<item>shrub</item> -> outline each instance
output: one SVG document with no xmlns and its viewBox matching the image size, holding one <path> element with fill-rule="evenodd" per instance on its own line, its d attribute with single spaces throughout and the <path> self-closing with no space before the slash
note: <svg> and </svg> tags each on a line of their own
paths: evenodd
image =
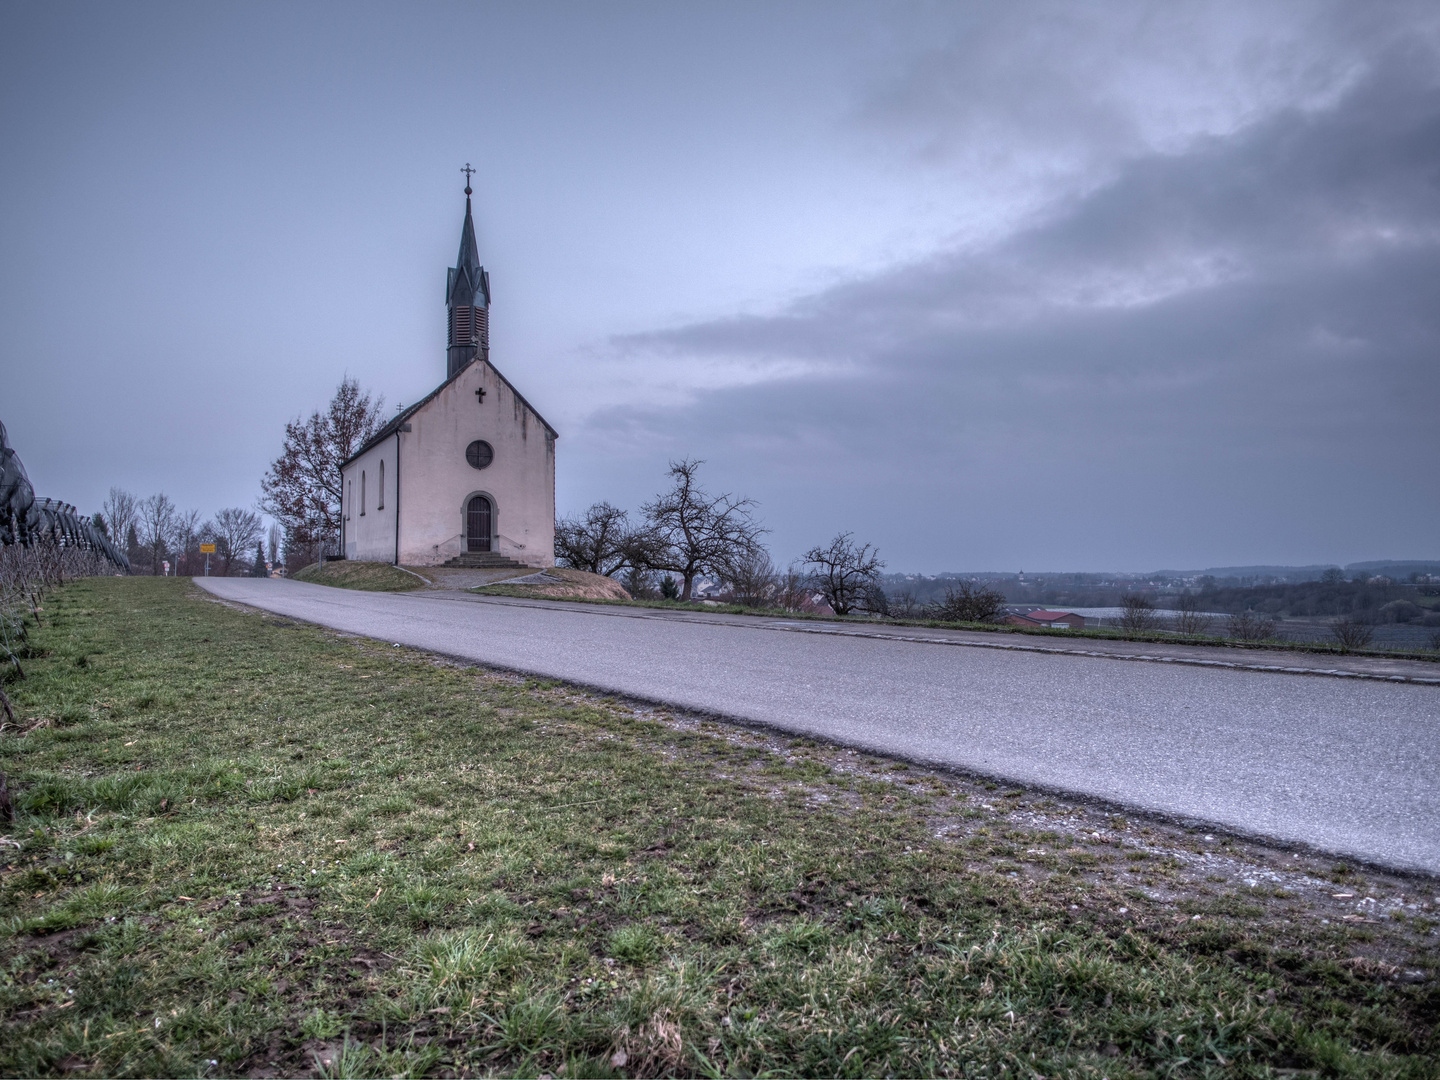
<svg viewBox="0 0 1440 1080">
<path fill-rule="evenodd" d="M 1135 594 L 1128 594 L 1122 597 L 1122 605 L 1119 623 L 1121 629 L 1128 633 L 1141 633 L 1152 630 L 1158 625 L 1158 618 L 1154 609 L 1154 603 L 1146 596 Z"/>
<path fill-rule="evenodd" d="M 1259 641 L 1275 638 L 1277 625 L 1275 618 L 1251 611 L 1247 611 L 1231 615 L 1227 621 L 1227 634 L 1232 638 L 1249 641 Z"/>
<path fill-rule="evenodd" d="M 992 588 L 971 582 L 961 581 L 957 585 L 947 586 L 944 597 L 931 608 L 931 616 L 940 621 L 963 622 L 988 622 L 996 619 L 1005 601 L 1004 594 Z"/>
<path fill-rule="evenodd" d="M 1373 637 L 1373 627 L 1355 617 L 1351 616 L 1331 623 L 1331 632 L 1343 650 L 1360 649 L 1369 645 Z"/>
</svg>

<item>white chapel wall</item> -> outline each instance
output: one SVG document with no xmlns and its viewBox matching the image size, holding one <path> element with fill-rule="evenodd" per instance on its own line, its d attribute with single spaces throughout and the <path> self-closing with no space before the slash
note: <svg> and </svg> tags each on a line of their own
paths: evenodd
<svg viewBox="0 0 1440 1080">
<path fill-rule="evenodd" d="M 390 437 L 347 465 L 342 474 L 345 554 L 348 560 L 393 562 L 395 550 L 395 439 Z"/>
<path fill-rule="evenodd" d="M 401 563 L 412 565 L 437 565 L 464 551 L 465 505 L 472 495 L 483 492 L 492 502 L 492 551 L 533 567 L 553 566 L 555 448 L 542 421 L 506 384 L 486 360 L 474 361 L 410 418 L 411 431 L 401 435 Z M 466 460 L 465 449 L 474 439 L 489 442 L 495 454 L 489 467 L 475 470 Z M 477 398 L 476 389 L 485 389 L 483 402 Z M 393 542 L 386 559 L 393 557 Z"/>
</svg>

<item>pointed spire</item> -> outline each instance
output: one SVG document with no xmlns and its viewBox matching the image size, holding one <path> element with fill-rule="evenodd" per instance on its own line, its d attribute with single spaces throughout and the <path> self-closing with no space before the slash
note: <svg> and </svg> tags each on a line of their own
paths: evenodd
<svg viewBox="0 0 1440 1080">
<path fill-rule="evenodd" d="M 466 174 L 466 208 L 456 266 L 450 269 L 447 281 L 447 297 L 449 332 L 447 356 L 447 378 L 451 377 L 478 355 L 482 358 L 488 357 L 488 308 L 490 304 L 490 289 L 488 275 L 480 264 L 472 214 L 470 177 L 475 171 L 468 163 L 461 171 Z"/>
</svg>

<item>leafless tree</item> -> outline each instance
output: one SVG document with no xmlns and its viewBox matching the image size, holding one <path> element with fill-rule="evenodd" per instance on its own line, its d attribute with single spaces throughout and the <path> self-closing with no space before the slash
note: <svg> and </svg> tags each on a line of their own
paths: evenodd
<svg viewBox="0 0 1440 1080">
<path fill-rule="evenodd" d="M 324 413 L 316 411 L 306 420 L 296 419 L 286 425 L 281 456 L 274 461 L 262 482 L 261 509 L 272 515 L 296 544 L 333 544 L 339 536 L 341 517 L 341 482 L 340 465 L 383 426 L 383 400 L 360 390 L 357 380 L 344 378 Z"/>
<path fill-rule="evenodd" d="M 916 619 L 922 617 L 924 610 L 924 606 L 917 598 L 913 590 L 906 589 L 900 592 L 890 600 L 890 610 L 893 615 L 903 619 Z"/>
<path fill-rule="evenodd" d="M 267 554 L 272 567 L 280 564 L 280 544 L 282 533 L 280 526 L 276 523 L 272 522 L 267 531 Z"/>
<path fill-rule="evenodd" d="M 1127 594 L 1121 597 L 1121 614 L 1118 621 L 1120 627 L 1125 633 L 1135 634 L 1147 632 L 1155 629 L 1158 624 L 1158 619 L 1153 601 L 1142 594 Z"/>
<path fill-rule="evenodd" d="M 610 576 L 631 565 L 636 557 L 643 558 L 642 547 L 635 543 L 635 531 L 630 525 L 628 513 L 605 502 L 598 502 L 589 507 L 581 517 L 560 519 L 555 525 L 555 557 L 562 565 L 600 575 Z"/>
<path fill-rule="evenodd" d="M 807 575 L 793 563 L 781 574 L 777 575 L 775 602 L 777 606 L 790 611 L 800 611 L 810 602 L 814 594 Z"/>
<path fill-rule="evenodd" d="M 221 509 L 216 515 L 213 524 L 217 545 L 217 552 L 223 559 L 222 576 L 230 576 L 232 560 L 246 558 L 250 547 L 258 542 L 261 534 L 262 520 L 258 514 L 238 507 Z"/>
<path fill-rule="evenodd" d="M 176 573 L 181 573 L 179 562 L 183 558 L 185 573 L 192 573 L 194 568 L 192 562 L 193 555 L 198 554 L 195 550 L 200 540 L 200 511 L 193 509 L 188 511 L 176 513 L 173 531 L 177 560 Z"/>
<path fill-rule="evenodd" d="M 875 586 L 878 573 L 886 565 L 878 556 L 878 551 L 868 543 L 856 546 L 849 531 L 837 535 L 827 546 L 811 548 L 802 558 L 810 573 L 810 579 L 815 591 L 819 592 L 837 615 L 846 615 L 858 608 L 866 608 L 870 589 Z"/>
<path fill-rule="evenodd" d="M 138 504 L 135 496 L 121 488 L 112 486 L 106 499 L 102 505 L 102 511 L 110 537 L 118 544 L 123 544 L 131 527 L 137 524 Z"/>
<path fill-rule="evenodd" d="M 1175 620 L 1176 629 L 1182 635 L 1196 637 L 1204 635 L 1210 628 L 1212 621 L 1211 616 L 1201 610 L 1198 597 L 1187 589 L 1183 591 L 1178 599 Z"/>
<path fill-rule="evenodd" d="M 167 546 L 171 540 L 175 522 L 176 508 L 165 493 L 157 493 L 143 500 L 138 506 L 139 532 L 142 545 L 150 550 L 152 575 L 158 575 Z"/>
<path fill-rule="evenodd" d="M 975 582 L 963 580 L 946 587 L 945 595 L 927 612 L 939 621 L 956 622 L 993 622 L 999 615 L 1006 598 L 1003 593 L 991 587 Z"/>
<path fill-rule="evenodd" d="M 694 579 L 703 572 L 724 580 L 735 565 L 752 556 L 766 530 L 753 518 L 754 501 L 727 493 L 712 497 L 699 486 L 696 477 L 702 461 L 687 459 L 670 463 L 671 489 L 641 507 L 646 520 L 642 534 L 646 548 L 643 557 L 648 568 L 676 573 L 682 581 L 681 601 L 691 600 Z"/>
<path fill-rule="evenodd" d="M 1229 616 L 1227 620 L 1227 635 L 1238 640 L 1261 641 L 1276 637 L 1277 623 L 1273 617 L 1251 611 L 1246 611 Z"/>
<path fill-rule="evenodd" d="M 1330 627 L 1331 632 L 1343 651 L 1365 648 L 1372 642 L 1375 627 L 1355 616 L 1351 615 L 1333 622 Z"/>
<path fill-rule="evenodd" d="M 778 600 L 781 589 L 781 579 L 774 567 L 769 553 L 762 547 L 757 547 L 748 558 L 738 560 L 730 568 L 725 581 L 734 603 L 744 606 L 758 608 L 779 606 Z"/>
</svg>

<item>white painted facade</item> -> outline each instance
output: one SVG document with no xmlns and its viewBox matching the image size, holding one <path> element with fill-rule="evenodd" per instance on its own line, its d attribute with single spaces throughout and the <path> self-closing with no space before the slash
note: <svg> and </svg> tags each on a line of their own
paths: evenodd
<svg viewBox="0 0 1440 1080">
<path fill-rule="evenodd" d="M 342 545 L 347 559 L 389 562 L 415 566 L 438 565 L 469 550 L 482 550 L 535 567 L 553 566 L 555 506 L 555 432 L 485 358 L 476 358 L 420 403 L 403 411 L 342 468 Z M 474 544 L 468 534 L 467 506 L 479 495 L 490 501 L 488 544 Z M 467 447 L 478 440 L 488 443 L 494 455 L 489 464 L 477 469 L 467 459 Z"/>
</svg>

